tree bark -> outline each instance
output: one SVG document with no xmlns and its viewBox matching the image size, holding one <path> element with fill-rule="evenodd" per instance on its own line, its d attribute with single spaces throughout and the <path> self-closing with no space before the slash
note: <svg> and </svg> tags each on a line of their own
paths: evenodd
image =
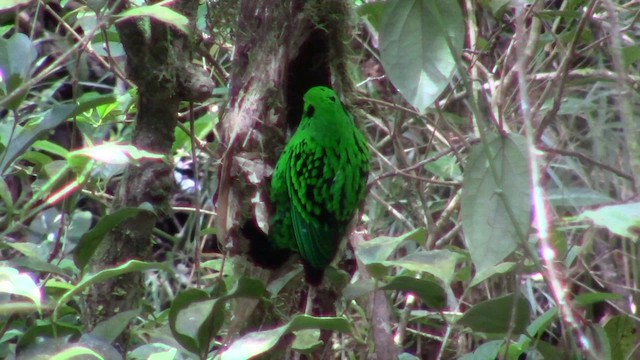
<svg viewBox="0 0 640 360">
<path fill-rule="evenodd" d="M 206 73 L 197 70 L 188 57 L 190 50 L 190 43 L 186 35 L 155 19 L 150 19 L 150 34 L 146 35 L 140 24 L 141 20 L 130 19 L 115 23 L 127 56 L 127 68 L 130 78 L 138 87 L 138 109 L 132 143 L 136 148 L 167 155 L 165 161 L 141 159 L 137 165 L 131 165 L 127 168 L 116 195 L 113 208 L 136 207 L 144 203 L 152 205 L 158 214 L 168 210 L 168 202 L 175 186 L 170 154 L 180 101 L 201 101 L 209 97 L 214 85 Z M 150 256 L 151 234 L 157 219 L 153 212 L 141 212 L 136 216 L 124 221 L 103 239 L 90 263 L 90 271 L 95 272 L 119 265 L 131 259 L 148 260 Z M 92 329 L 100 322 L 120 312 L 138 308 L 144 294 L 143 273 L 132 273 L 99 283 L 93 287 L 87 297 L 83 317 L 88 330 Z M 174 2 L 175 9 L 189 17 L 194 24 L 198 0 Z M 115 345 L 123 354 L 126 350 L 127 337 L 125 333 Z M 118 13 L 126 2 L 118 2 Z"/>
<path fill-rule="evenodd" d="M 218 236 L 225 245 L 235 267 L 234 274 L 261 279 L 266 283 L 282 275 L 282 271 L 272 272 L 255 267 L 244 258 L 249 244 L 240 234 L 240 229 L 247 220 L 255 218 L 264 230 L 268 221 L 270 177 L 277 159 L 285 145 L 287 131 L 296 127 L 302 115 L 302 96 L 310 87 L 320 85 L 331 86 L 341 93 L 349 88 L 344 63 L 344 47 L 349 14 L 349 2 L 338 0 L 313 1 L 291 0 L 286 1 L 274 0 L 260 1 L 242 0 L 241 4 L 230 89 L 229 110 L 220 123 L 221 148 L 220 155 L 222 162 L 217 202 Z M 233 320 L 228 335 L 227 342 L 247 331 L 277 326 L 282 319 L 277 319 L 271 310 L 254 300 L 237 301 L 233 314 Z M 289 300 L 285 314 L 304 312 L 305 287 L 296 286 L 279 297 Z M 272 358 L 283 358 L 286 347 L 280 347 Z M 318 299 L 319 304 L 333 303 L 333 299 Z M 323 309 L 323 314 L 329 315 L 335 311 Z"/>
</svg>

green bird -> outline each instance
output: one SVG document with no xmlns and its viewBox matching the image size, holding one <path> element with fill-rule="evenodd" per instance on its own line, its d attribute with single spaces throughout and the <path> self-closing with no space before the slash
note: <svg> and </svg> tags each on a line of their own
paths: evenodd
<svg viewBox="0 0 640 360">
<path fill-rule="evenodd" d="M 278 258 L 277 253 L 295 252 L 299 254 L 304 265 L 306 281 L 312 285 L 320 285 L 325 270 L 335 257 L 350 222 L 365 199 L 371 156 L 364 135 L 357 127 L 352 117 L 347 113 L 335 92 L 328 87 L 318 86 L 310 89 L 304 96 L 303 116 L 300 125 L 286 146 L 276 165 L 272 178 L 270 197 L 275 211 L 271 218 L 267 244 L 276 252 L 265 251 L 264 247 L 258 251 L 274 260 Z"/>
</svg>

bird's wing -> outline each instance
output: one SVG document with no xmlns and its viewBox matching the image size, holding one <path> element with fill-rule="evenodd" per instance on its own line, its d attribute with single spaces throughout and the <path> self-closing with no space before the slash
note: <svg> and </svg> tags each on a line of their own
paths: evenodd
<svg viewBox="0 0 640 360">
<path fill-rule="evenodd" d="M 325 163 L 329 160 L 321 147 L 315 145 L 311 139 L 305 139 L 296 144 L 292 149 L 290 167 L 286 179 L 291 205 L 291 217 L 295 237 L 301 257 L 312 267 L 318 269 L 323 269 L 328 266 L 336 254 L 340 238 L 343 234 L 345 225 L 335 219 L 335 215 L 330 211 L 331 191 L 335 168 Z"/>
</svg>

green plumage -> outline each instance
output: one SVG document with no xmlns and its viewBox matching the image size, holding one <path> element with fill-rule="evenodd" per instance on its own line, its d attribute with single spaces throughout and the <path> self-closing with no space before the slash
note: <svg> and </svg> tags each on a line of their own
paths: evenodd
<svg viewBox="0 0 640 360">
<path fill-rule="evenodd" d="M 305 94 L 302 120 L 297 130 L 286 146 L 275 167 L 271 187 L 271 201 L 275 208 L 270 227 L 269 240 L 276 248 L 289 250 L 299 253 L 303 261 L 307 281 L 312 284 L 320 284 L 325 269 L 335 257 L 341 240 L 345 235 L 348 225 L 365 198 L 367 180 L 370 164 L 370 155 L 365 137 L 356 126 L 352 118 L 345 110 L 335 92 L 328 87 L 313 87 Z"/>
</svg>

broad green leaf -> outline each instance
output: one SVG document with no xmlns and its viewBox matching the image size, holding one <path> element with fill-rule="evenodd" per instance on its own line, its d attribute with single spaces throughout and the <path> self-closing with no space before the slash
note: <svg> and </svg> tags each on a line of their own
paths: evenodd
<svg viewBox="0 0 640 360">
<path fill-rule="evenodd" d="M 419 228 L 397 237 L 391 237 L 383 236 L 364 242 L 358 244 L 356 250 L 356 254 L 361 261 L 366 265 L 387 260 L 403 242 L 410 239 L 418 241 L 417 239 L 426 237 L 426 233 L 425 229 Z"/>
<path fill-rule="evenodd" d="M 306 353 L 310 353 L 318 349 L 323 345 L 323 341 L 320 338 L 320 330 L 316 329 L 303 329 L 305 330 L 294 331 L 295 339 L 292 345 L 292 349 L 299 352 Z"/>
<path fill-rule="evenodd" d="M 164 155 L 138 149 L 134 146 L 114 143 L 103 143 L 103 144 L 92 146 L 78 150 L 69 153 L 67 159 L 70 164 L 74 164 L 74 159 L 78 157 L 86 157 L 106 164 L 117 165 L 125 165 L 136 161 L 142 158 L 164 159 Z"/>
<path fill-rule="evenodd" d="M 129 360 L 171 360 L 176 359 L 177 352 L 177 348 L 158 342 L 154 343 L 146 344 L 140 346 L 133 350 L 128 353 L 126 358 Z M 183 359 L 181 357 L 177 359 Z"/>
<path fill-rule="evenodd" d="M 10 214 L 13 210 L 13 198 L 10 191 L 8 186 L 3 177 L 0 177 L 0 200 L 3 202 L 0 205 L 4 206 L 6 211 Z"/>
<path fill-rule="evenodd" d="M 0 11 L 4 11 L 15 8 L 15 7 L 28 4 L 33 0 L 0 0 Z"/>
<path fill-rule="evenodd" d="M 558 313 L 557 307 L 553 307 L 541 315 L 532 322 L 527 328 L 527 333 L 532 337 L 538 337 L 542 336 L 552 322 L 557 319 Z"/>
<path fill-rule="evenodd" d="M 48 318 L 39 322 L 35 325 L 27 328 L 23 335 L 18 341 L 17 347 L 26 350 L 20 354 L 26 359 L 31 359 L 36 355 L 46 354 L 50 355 L 55 354 L 56 350 L 55 344 L 65 344 L 64 337 L 73 337 L 77 338 L 81 336 L 81 332 L 78 326 L 62 322 L 53 324 Z M 50 357 L 44 357 L 46 360 Z"/>
<path fill-rule="evenodd" d="M 6 169 L 37 140 L 41 136 L 53 129 L 70 117 L 73 112 L 76 108 L 75 105 L 65 104 L 61 105 L 57 105 L 48 111 L 42 121 L 31 127 L 24 127 L 13 139 L 7 148 L 5 153 L 0 155 L 0 173 L 5 174 Z"/>
<path fill-rule="evenodd" d="M 416 356 L 410 353 L 404 352 L 398 356 L 398 360 L 418 360 L 420 359 Z"/>
<path fill-rule="evenodd" d="M 60 156 L 60 157 L 64 158 L 68 155 L 69 151 L 61 146 L 48 140 L 39 140 L 34 142 L 32 146 L 36 149 L 48 152 L 54 155 Z"/>
<path fill-rule="evenodd" d="M 94 284 L 123 275 L 133 272 L 140 272 L 150 270 L 162 270 L 173 274 L 173 269 L 165 264 L 152 262 L 145 262 L 137 260 L 130 260 L 127 262 L 114 268 L 111 268 L 100 271 L 98 273 L 85 275 L 79 283 L 66 293 L 57 301 L 53 314 L 54 321 L 58 319 L 58 313 L 61 306 L 69 301 L 77 294 Z"/>
<path fill-rule="evenodd" d="M 149 357 L 145 360 L 171 360 L 175 359 L 178 353 L 178 350 L 174 348 L 161 352 L 159 352 L 149 355 Z"/>
<path fill-rule="evenodd" d="M 210 297 L 207 293 L 196 289 L 189 289 L 178 295 L 172 304 L 169 315 L 169 324 L 173 335 L 180 344 L 190 351 L 201 356 L 205 356 L 209 350 L 210 342 L 219 333 L 225 318 L 225 306 L 228 301 L 235 298 L 260 298 L 267 293 L 263 283 L 255 279 L 240 278 L 229 292 L 217 298 Z"/>
<path fill-rule="evenodd" d="M 106 215 L 97 223 L 95 227 L 81 237 L 74 251 L 74 261 L 77 267 L 82 271 L 89 262 L 99 245 L 107 234 L 116 227 L 126 220 L 134 217 L 143 211 L 149 211 L 142 208 L 122 208 L 110 214 Z"/>
<path fill-rule="evenodd" d="M 28 89 L 24 88 L 20 93 L 15 92 L 21 85 L 30 78 L 30 76 L 33 64 L 37 57 L 37 50 L 27 35 L 17 32 L 11 38 L 7 39 L 0 38 L 0 100 L 7 96 L 14 97 L 1 107 L 17 110 L 26 95 Z M 5 0 L 6 3 L 0 2 L 0 9 L 14 6 L 16 1 Z"/>
<path fill-rule="evenodd" d="M 476 271 L 476 273 L 469 285 L 469 287 L 475 286 L 481 283 L 492 276 L 498 274 L 503 274 L 511 271 L 515 267 L 516 263 L 512 262 L 504 262 L 493 266 L 485 268 L 480 271 Z"/>
<path fill-rule="evenodd" d="M 88 348 L 81 346 L 73 346 L 66 349 L 50 357 L 51 360 L 68 360 L 77 359 L 77 357 L 81 357 L 84 359 L 97 359 L 102 360 L 104 359 L 101 355 L 94 351 Z"/>
<path fill-rule="evenodd" d="M 37 305 L 32 302 L 22 301 L 12 301 L 0 303 L 0 316 L 7 317 L 13 315 L 23 315 L 32 313 L 36 313 L 40 312 L 43 308 Z"/>
<path fill-rule="evenodd" d="M 263 353 L 271 349 L 285 334 L 306 329 L 320 329 L 350 333 L 351 327 L 347 319 L 339 317 L 314 317 L 306 315 L 296 315 L 285 325 L 271 330 L 252 332 L 234 341 L 221 356 L 222 360 L 248 359 Z"/>
<path fill-rule="evenodd" d="M 464 258 L 462 255 L 448 250 L 432 250 L 430 251 L 419 251 L 408 255 L 398 260 L 391 260 L 380 262 L 386 266 L 398 266 L 413 271 L 430 273 L 448 284 L 453 280 L 455 273 L 457 263 Z"/>
<path fill-rule="evenodd" d="M 608 301 L 620 301 L 624 299 L 623 295 L 615 293 L 587 292 L 589 293 L 580 294 L 575 297 L 574 303 L 579 306 L 587 306 L 598 303 Z"/>
<path fill-rule="evenodd" d="M 119 18 L 118 21 L 122 21 L 132 17 L 150 17 L 174 26 L 183 32 L 188 33 L 188 25 L 189 21 L 187 17 L 161 4 L 156 4 L 152 5 L 142 6 L 127 10 L 119 14 Z"/>
<path fill-rule="evenodd" d="M 23 268 L 35 272 L 41 272 L 61 275 L 65 277 L 70 275 L 58 266 L 40 259 L 37 257 L 26 256 L 22 256 L 14 259 L 9 262 L 13 266 Z"/>
<path fill-rule="evenodd" d="M 196 354 L 200 354 L 203 346 L 208 346 L 208 344 L 200 344 L 198 340 L 198 332 L 200 328 L 212 312 L 214 302 L 205 291 L 198 289 L 188 289 L 179 293 L 173 300 L 169 314 L 169 323 L 172 333 L 177 341 L 188 350 Z"/>
<path fill-rule="evenodd" d="M 41 306 L 41 293 L 39 288 L 31 276 L 25 273 L 21 273 L 16 269 L 9 267 L 0 267 L 0 293 L 23 296 L 31 300 L 39 309 Z"/>
<path fill-rule="evenodd" d="M 525 139 L 519 134 L 510 134 L 506 136 L 493 135 L 487 142 L 487 148 L 481 143 L 474 146 L 468 158 L 463 181 L 461 205 L 462 222 L 466 244 L 477 272 L 482 272 L 502 261 L 527 239 L 531 215 L 531 199 L 529 170 Z M 495 166 L 497 179 L 490 167 L 490 162 Z"/>
<path fill-rule="evenodd" d="M 357 14 L 361 17 L 365 19 L 371 25 L 375 31 L 379 31 L 385 11 L 385 2 L 379 1 L 374 2 L 370 2 L 360 5 L 357 9 Z"/>
<path fill-rule="evenodd" d="M 633 351 L 637 350 L 636 321 L 631 317 L 624 315 L 618 315 L 609 319 L 604 326 L 604 330 L 609 341 L 611 349 L 611 360 L 619 360 L 636 358 L 637 352 L 635 357 Z"/>
<path fill-rule="evenodd" d="M 383 236 L 358 244 L 355 250 L 357 256 L 367 268 L 373 278 L 381 279 L 385 274 L 385 268 L 382 263 L 392 255 L 405 241 L 410 239 L 419 242 L 423 242 L 426 236 L 426 232 L 423 228 L 419 228 L 397 237 L 389 237 Z"/>
<path fill-rule="evenodd" d="M 214 113 L 208 112 L 198 119 L 194 121 L 194 125 L 195 135 L 196 139 L 202 139 L 208 134 L 212 131 L 215 123 Z M 189 135 L 180 127 L 176 127 L 175 132 L 175 139 L 171 149 L 173 153 L 182 148 L 189 150 L 191 149 L 191 139 Z"/>
<path fill-rule="evenodd" d="M 594 225 L 606 228 L 611 232 L 618 235 L 629 238 L 635 241 L 638 239 L 640 224 L 640 203 L 631 203 L 616 205 L 604 206 L 594 210 L 588 210 L 579 215 L 578 219 L 591 221 Z"/>
<path fill-rule="evenodd" d="M 396 276 L 386 285 L 381 288 L 385 290 L 395 290 L 413 293 L 422 299 L 422 301 L 432 308 L 441 309 L 446 306 L 446 293 L 444 289 L 435 282 L 429 280 L 419 279 L 407 276 Z"/>
<path fill-rule="evenodd" d="M 472 353 L 467 353 L 458 360 L 481 360 L 494 359 L 498 357 L 498 354 L 504 343 L 504 340 L 492 340 L 494 341 L 489 341 L 477 347 Z"/>
<path fill-rule="evenodd" d="M 560 189 L 551 189 L 548 193 L 548 198 L 553 206 L 576 207 L 591 206 L 600 205 L 604 203 L 611 203 L 614 199 L 606 194 L 589 188 L 573 187 L 567 187 Z"/>
<path fill-rule="evenodd" d="M 388 0 L 386 6 L 379 32 L 380 36 L 380 52 L 382 63 L 389 78 L 406 100 L 422 112 L 432 104 L 448 85 L 456 69 L 456 57 L 461 55 L 465 32 L 464 19 L 458 2 L 447 0 Z"/>
<path fill-rule="evenodd" d="M 73 113 L 74 116 L 79 115 L 91 109 L 93 109 L 106 104 L 116 103 L 117 99 L 115 95 L 111 94 L 101 94 L 93 92 L 82 94 L 78 101 L 77 109 Z"/>
<path fill-rule="evenodd" d="M 94 329 L 90 333 L 91 336 L 101 339 L 109 343 L 113 342 L 128 326 L 130 322 L 140 314 L 140 309 L 135 309 L 117 313 L 108 319 L 97 324 Z"/>
<path fill-rule="evenodd" d="M 622 49 L 623 61 L 625 65 L 625 66 L 629 66 L 640 61 L 640 47 L 633 45 L 635 46 L 629 46 L 625 47 Z"/>
<path fill-rule="evenodd" d="M 529 323 L 530 309 L 529 303 L 521 296 L 517 297 L 513 294 L 478 303 L 464 313 L 462 317 L 458 319 L 457 324 L 471 328 L 473 331 L 497 334 L 505 334 L 509 332 L 511 326 L 513 326 L 513 334 L 524 334 Z M 512 314 L 516 315 L 514 319 L 511 318 Z"/>
</svg>

